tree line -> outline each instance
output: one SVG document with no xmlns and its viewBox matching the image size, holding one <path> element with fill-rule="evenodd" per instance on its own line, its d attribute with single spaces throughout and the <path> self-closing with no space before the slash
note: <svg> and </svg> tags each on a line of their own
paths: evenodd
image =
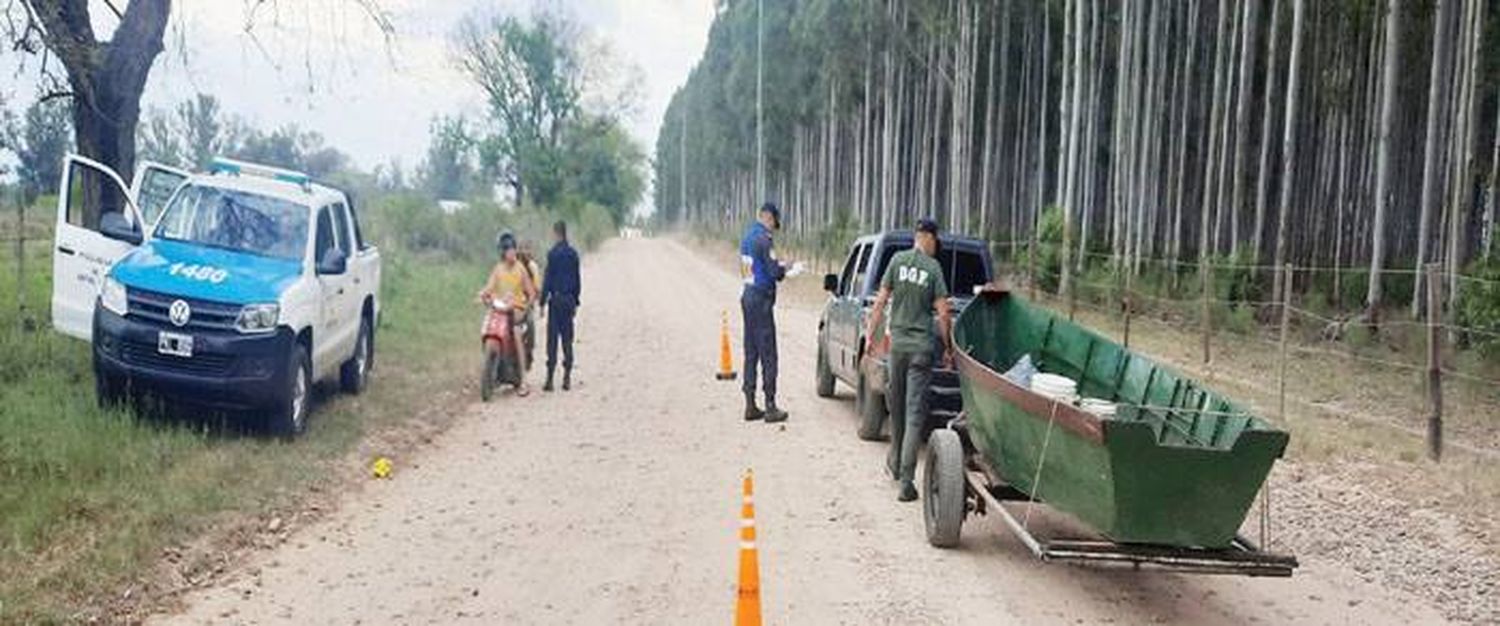
<svg viewBox="0 0 1500 626">
<path fill-rule="evenodd" d="M 151 67 L 166 46 L 165 35 L 173 9 L 169 0 L 137 0 L 100 6 L 68 0 L 19 0 L 0 6 L 0 35 L 6 39 L 21 70 L 38 73 L 37 100 L 22 123 L 6 108 L 0 116 L 0 149 L 18 154 L 21 185 L 33 193 L 47 192 L 57 179 L 62 152 L 73 149 L 121 172 L 133 172 L 139 157 L 202 169 L 213 156 L 225 155 L 304 170 L 318 177 L 368 177 L 381 189 L 398 190 L 413 186 L 436 198 L 492 197 L 497 186 L 511 187 L 516 202 L 581 212 L 592 205 L 622 223 L 644 194 L 646 157 L 622 126 L 621 117 L 634 106 L 628 79 L 618 90 L 599 89 L 612 76 L 631 77 L 633 68 L 620 64 L 565 13 L 541 7 L 526 17 L 479 11 L 463 19 L 453 32 L 453 62 L 487 97 L 487 110 L 478 117 L 440 116 L 432 122 L 430 147 L 410 181 L 398 161 L 379 165 L 368 175 L 353 171 L 347 155 L 325 144 L 321 134 L 291 125 L 265 131 L 223 111 L 214 95 L 200 94 L 170 107 L 143 110 L 142 101 Z M 349 2 L 389 40 L 395 35 L 395 24 L 379 2 Z M 276 1 L 244 0 L 247 33 L 276 24 L 259 24 Z M 109 11 L 118 22 L 106 40 L 94 30 L 95 14 Z M 104 196 L 113 192 L 102 188 L 91 191 Z"/>
<path fill-rule="evenodd" d="M 656 146 L 654 203 L 665 220 L 693 224 L 743 220 L 755 204 L 755 79 L 759 17 L 763 27 L 765 195 L 787 204 L 789 233 L 806 237 L 846 219 L 865 229 L 907 227 L 919 215 L 933 215 L 948 227 L 1005 243 L 1003 252 L 1035 250 L 1049 208 L 1061 221 L 1060 290 L 1081 271 L 1100 264 L 1133 276 L 1162 269 L 1188 275 L 1209 261 L 1256 267 L 1252 290 L 1279 294 L 1282 263 L 1328 270 L 1296 273 L 1296 288 L 1360 293 L 1343 304 L 1362 307 L 1372 323 L 1383 309 L 1422 302 L 1421 266 L 1442 263 L 1450 297 L 1460 291 L 1458 275 L 1492 251 L 1500 157 L 1497 63 L 1496 8 L 1481 0 L 943 0 L 908 2 L 893 0 L 722 1 L 702 58 L 670 102 Z"/>
</svg>

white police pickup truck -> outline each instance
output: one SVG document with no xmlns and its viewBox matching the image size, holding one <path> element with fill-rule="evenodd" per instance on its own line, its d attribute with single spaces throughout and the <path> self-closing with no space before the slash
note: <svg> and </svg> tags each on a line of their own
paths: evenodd
<svg viewBox="0 0 1500 626">
<path fill-rule="evenodd" d="M 97 398 L 110 405 L 143 391 L 206 408 L 265 413 L 270 431 L 287 438 L 304 432 L 313 383 L 337 377 L 345 391 L 358 394 L 365 386 L 374 355 L 374 334 L 379 313 L 380 255 L 363 239 L 350 197 L 301 173 L 224 159 L 216 160 L 210 173 L 193 174 L 155 164 L 143 164 L 128 188 L 118 174 L 89 158 L 68 155 L 58 197 L 52 305 L 53 326 L 62 333 L 92 341 Z"/>
</svg>

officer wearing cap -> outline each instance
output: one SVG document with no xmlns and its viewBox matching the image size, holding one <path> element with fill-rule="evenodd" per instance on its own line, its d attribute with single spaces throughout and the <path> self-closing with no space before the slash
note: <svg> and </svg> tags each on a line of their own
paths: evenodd
<svg viewBox="0 0 1500 626">
<path fill-rule="evenodd" d="M 871 310 L 865 335 L 868 341 L 873 341 L 887 303 L 890 307 L 889 331 L 891 350 L 888 360 L 887 406 L 890 412 L 893 436 L 887 460 L 887 472 L 900 483 L 899 501 L 911 501 L 917 498 L 914 477 L 917 454 L 928 412 L 927 399 L 932 373 L 934 312 L 938 334 L 944 347 L 943 358 L 945 363 L 951 363 L 949 291 L 936 256 L 939 244 L 937 223 L 930 219 L 920 219 L 915 227 L 915 248 L 900 252 L 892 258 L 881 280 L 881 287 Z"/>
<path fill-rule="evenodd" d="M 740 246 L 742 279 L 744 284 L 741 300 L 744 323 L 744 372 L 743 391 L 746 398 L 745 421 L 764 419 L 768 423 L 786 421 L 788 414 L 776 406 L 777 342 L 773 310 L 775 302 L 777 285 L 786 275 L 786 266 L 776 259 L 773 250 L 773 233 L 780 228 L 780 210 L 774 203 L 768 202 L 760 206 L 756 221 L 747 229 Z M 755 386 L 758 367 L 767 408 L 763 411 L 755 403 Z"/>
</svg>

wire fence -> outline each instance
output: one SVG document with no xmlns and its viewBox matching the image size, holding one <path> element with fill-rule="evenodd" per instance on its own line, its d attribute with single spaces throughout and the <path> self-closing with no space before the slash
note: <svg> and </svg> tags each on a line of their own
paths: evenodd
<svg viewBox="0 0 1500 626">
<path fill-rule="evenodd" d="M 1201 333 L 1203 365 L 1212 362 L 1212 346 L 1227 329 L 1255 345 L 1276 349 L 1276 368 L 1282 372 L 1276 391 L 1283 410 L 1288 400 L 1307 406 L 1319 406 L 1313 399 L 1287 396 L 1286 360 L 1310 359 L 1357 364 L 1365 368 L 1424 375 L 1421 397 L 1413 398 L 1409 387 L 1360 391 L 1366 395 L 1405 395 L 1402 404 L 1425 413 L 1429 455 L 1440 459 L 1442 445 L 1444 380 L 1462 382 L 1473 392 L 1492 394 L 1500 390 L 1500 376 L 1484 358 L 1468 359 L 1476 367 L 1459 367 L 1453 363 L 1471 340 L 1500 341 L 1500 329 L 1462 324 L 1445 315 L 1441 293 L 1453 278 L 1478 283 L 1494 282 L 1483 278 L 1447 274 L 1430 265 L 1424 275 L 1430 284 L 1425 319 L 1368 320 L 1361 314 L 1345 314 L 1316 310 L 1300 300 L 1286 280 L 1280 293 L 1265 297 L 1227 297 L 1210 283 L 1191 281 L 1175 292 L 1163 292 L 1161 283 L 1136 284 L 1124 261 L 1118 271 L 1108 272 L 1114 282 L 1100 282 L 1097 272 L 1064 276 L 1062 267 L 1040 267 L 1030 262 L 1024 269 L 1027 291 L 1041 292 L 1054 308 L 1064 309 L 1071 319 L 1079 309 L 1119 322 L 1127 348 L 1131 341 L 1131 323 L 1143 321 L 1176 334 Z M 1210 274 L 1226 269 L 1278 271 L 1285 277 L 1303 273 L 1347 269 L 1249 264 L 1219 263 L 1210 260 Z M 1500 451 L 1485 446 L 1459 445 L 1464 451 L 1484 451 L 1483 457 L 1500 458 Z M 1414 431 L 1399 418 L 1380 420 L 1405 432 Z M 1237 328 L 1227 328 L 1225 316 L 1240 316 Z M 1199 268 L 1199 263 L 1166 261 L 1176 267 Z M 1394 269 L 1393 274 L 1415 274 L 1411 269 Z M 1337 394 L 1354 391 L 1347 388 L 1322 391 Z M 1357 342 L 1349 338 L 1353 332 L 1363 333 Z M 1113 255 L 1091 254 L 1096 257 L 1117 260 Z M 1345 377 L 1342 385 L 1361 384 Z"/>
<path fill-rule="evenodd" d="M 1146 267 L 1159 268 L 1180 273 L 1196 273 L 1206 263 L 1213 272 L 1249 272 L 1265 275 L 1273 275 L 1284 270 L 1294 275 L 1339 274 L 1352 278 L 1368 276 L 1372 271 L 1367 265 L 1301 265 L 1294 263 L 1289 266 L 1262 262 L 1250 263 L 1219 257 L 1205 259 L 1178 259 L 1158 257 L 1139 257 L 1127 254 L 1092 251 L 1085 251 L 1080 254 L 1083 259 L 1108 262 L 1111 267 L 1120 266 L 1133 268 Z M 1034 246 L 1040 251 L 1061 253 L 1062 245 L 1055 242 L 1020 240 L 990 241 L 993 250 L 1016 250 L 1015 255 L 1024 255 Z M 1500 287 L 1500 280 L 1444 270 L 1437 272 L 1440 278 L 1461 283 Z M 1412 267 L 1383 267 L 1377 271 L 1383 276 L 1413 277 L 1427 274 L 1427 269 Z M 1078 251 L 1070 249 L 1071 261 L 1080 268 Z"/>
</svg>

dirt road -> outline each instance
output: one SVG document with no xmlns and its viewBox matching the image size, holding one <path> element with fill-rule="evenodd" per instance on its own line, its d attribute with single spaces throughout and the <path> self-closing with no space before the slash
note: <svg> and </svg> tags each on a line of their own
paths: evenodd
<svg viewBox="0 0 1500 626">
<path fill-rule="evenodd" d="M 919 505 L 898 503 L 894 486 L 881 470 L 885 445 L 858 442 L 849 390 L 840 387 L 838 400 L 821 400 L 812 393 L 816 309 L 785 302 L 778 308 L 784 405 L 793 417 L 783 426 L 741 422 L 738 384 L 713 381 L 720 311 L 730 307 L 737 328 L 738 279 L 673 240 L 614 240 L 585 261 L 576 390 L 474 405 L 469 415 L 415 458 L 397 458 L 395 476 L 346 497 L 334 514 L 294 533 L 281 548 L 252 556 L 220 586 L 188 596 L 184 614 L 157 618 L 160 623 L 225 623 L 722 624 L 732 620 L 736 591 L 740 474 L 754 468 L 762 590 L 767 624 L 1317 623 L 1322 624 L 1442 623 L 1436 611 L 1412 598 L 1364 583 L 1336 563 L 1308 561 L 1292 580 L 1257 580 L 1098 570 L 1038 563 L 993 520 L 970 519 L 959 550 L 936 550 L 925 544 Z"/>
</svg>

